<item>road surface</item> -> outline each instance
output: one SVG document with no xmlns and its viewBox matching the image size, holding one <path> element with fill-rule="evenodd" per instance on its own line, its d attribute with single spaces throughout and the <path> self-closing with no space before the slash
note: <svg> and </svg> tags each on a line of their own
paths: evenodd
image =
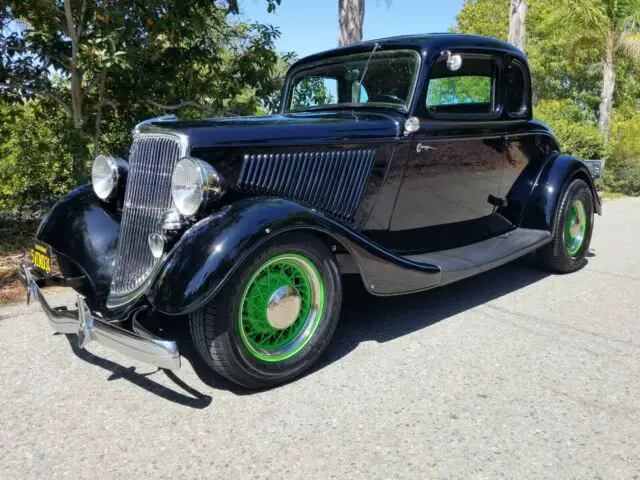
<svg viewBox="0 0 640 480">
<path fill-rule="evenodd" d="M 640 478 L 640 199 L 606 202 L 604 217 L 598 217 L 588 266 L 569 276 L 548 275 L 533 268 L 529 258 L 443 289 L 401 298 L 383 299 L 369 297 L 359 288 L 349 287 L 341 321 L 332 344 L 318 368 L 300 380 L 269 391 L 250 393 L 236 388 L 209 372 L 188 347 L 186 332 L 179 324 L 175 328 L 185 354 L 184 367 L 174 375 L 158 371 L 94 344 L 86 351 L 72 350 L 73 338 L 52 334 L 38 306 L 13 305 L 0 309 L 0 478 L 324 478 L 497 478 L 537 479 Z M 56 294 L 59 302 L 70 300 L 68 295 Z"/>
</svg>

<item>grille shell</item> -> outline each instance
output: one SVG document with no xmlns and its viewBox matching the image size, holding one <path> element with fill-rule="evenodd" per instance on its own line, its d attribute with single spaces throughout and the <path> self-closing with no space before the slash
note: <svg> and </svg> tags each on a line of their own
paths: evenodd
<svg viewBox="0 0 640 480">
<path fill-rule="evenodd" d="M 147 242 L 149 234 L 157 232 L 159 222 L 162 216 L 171 206 L 171 177 L 174 166 L 181 157 L 186 155 L 186 140 L 176 135 L 160 134 L 147 135 L 141 134 L 135 138 L 130 151 L 128 176 L 122 212 L 120 232 L 115 260 L 111 289 L 108 303 L 114 306 L 121 302 L 122 298 L 136 292 L 145 282 L 159 261 L 151 255 Z"/>
<path fill-rule="evenodd" d="M 330 151 L 282 153 L 245 155 L 238 182 L 238 190 L 259 194 L 274 195 L 300 202 L 324 211 L 344 221 L 353 222 L 374 163 L 376 149 L 346 149 Z"/>
</svg>

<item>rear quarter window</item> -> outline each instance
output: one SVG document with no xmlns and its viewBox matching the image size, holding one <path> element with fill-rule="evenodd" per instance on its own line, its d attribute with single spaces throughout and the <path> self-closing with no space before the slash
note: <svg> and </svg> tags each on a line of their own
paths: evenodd
<svg viewBox="0 0 640 480">
<path fill-rule="evenodd" d="M 513 60 L 507 69 L 506 80 L 506 102 L 507 110 L 510 116 L 519 118 L 529 114 L 529 109 L 530 97 L 528 76 L 525 66 L 519 61 Z"/>
<path fill-rule="evenodd" d="M 427 107 L 436 107 L 450 105 L 489 104 L 491 100 L 492 78 L 481 76 L 462 76 L 458 77 L 433 79 L 430 83 L 427 96 Z"/>
<path fill-rule="evenodd" d="M 440 58 L 432 67 L 423 106 L 428 117 L 447 119 L 482 119 L 495 118 L 499 115 L 497 94 L 501 70 L 501 63 L 497 58 L 487 55 L 460 54 L 462 62 L 458 69 L 453 72 L 447 65 L 447 55 Z"/>
</svg>

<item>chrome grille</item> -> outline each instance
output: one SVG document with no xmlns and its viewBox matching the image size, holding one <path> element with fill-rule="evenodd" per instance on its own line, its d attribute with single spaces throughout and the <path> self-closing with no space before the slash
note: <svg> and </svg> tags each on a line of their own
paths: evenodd
<svg viewBox="0 0 640 480">
<path fill-rule="evenodd" d="M 121 224 L 110 297 L 125 295 L 134 291 L 144 283 L 157 262 L 151 254 L 148 244 L 148 235 L 157 231 L 160 218 L 171 205 L 171 177 L 174 166 L 181 155 L 181 146 L 178 138 L 170 136 L 143 136 L 135 139 L 130 151 L 128 176 L 122 214 Z"/>
<path fill-rule="evenodd" d="M 301 202 L 327 212 L 343 220 L 353 221 L 371 171 L 376 150 L 372 149 L 346 149 L 348 150 L 245 155 L 238 182 L 238 189 L 259 194 L 275 195 Z"/>
</svg>

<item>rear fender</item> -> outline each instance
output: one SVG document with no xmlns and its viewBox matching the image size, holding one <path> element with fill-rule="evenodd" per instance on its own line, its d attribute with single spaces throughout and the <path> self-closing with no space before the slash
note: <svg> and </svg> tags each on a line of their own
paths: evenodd
<svg viewBox="0 0 640 480">
<path fill-rule="evenodd" d="M 321 232 L 332 238 L 353 256 L 367 288 L 370 292 L 379 295 L 394 294 L 399 287 L 405 293 L 415 284 L 417 290 L 424 289 L 426 285 L 436 285 L 440 279 L 440 270 L 437 266 L 420 264 L 396 256 L 382 249 L 346 226 L 318 211 L 287 200 L 272 198 L 251 198 L 228 205 L 213 215 L 195 224 L 181 239 L 167 256 L 158 274 L 147 290 L 147 296 L 152 305 L 160 312 L 171 315 L 181 315 L 190 313 L 206 305 L 224 286 L 243 262 L 264 243 L 283 233 L 293 231 Z"/>
<path fill-rule="evenodd" d="M 523 228 L 546 230 L 553 233 L 553 223 L 558 204 L 565 189 L 572 180 L 579 178 L 587 183 L 592 192 L 594 199 L 595 213 L 602 215 L 602 205 L 594 183 L 587 166 L 579 159 L 566 155 L 556 155 L 549 158 L 542 170 L 535 184 L 521 222 Z"/>
</svg>

